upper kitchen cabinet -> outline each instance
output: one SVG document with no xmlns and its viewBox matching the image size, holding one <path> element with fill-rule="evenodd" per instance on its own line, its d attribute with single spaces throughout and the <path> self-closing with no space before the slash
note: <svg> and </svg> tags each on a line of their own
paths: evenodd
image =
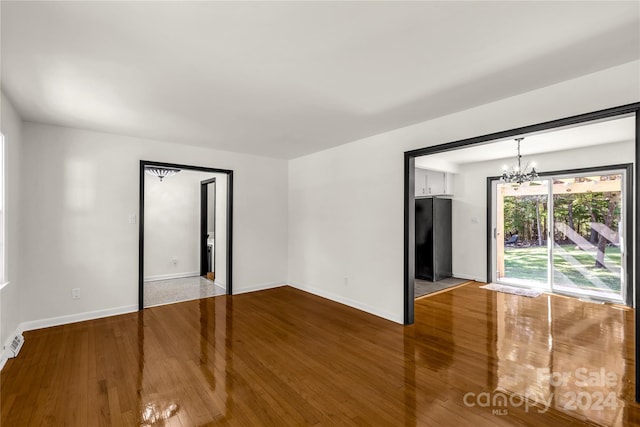
<svg viewBox="0 0 640 427">
<path fill-rule="evenodd" d="M 415 196 L 418 197 L 423 196 L 446 195 L 452 195 L 453 174 L 449 173 L 418 168 L 415 168 Z"/>
</svg>

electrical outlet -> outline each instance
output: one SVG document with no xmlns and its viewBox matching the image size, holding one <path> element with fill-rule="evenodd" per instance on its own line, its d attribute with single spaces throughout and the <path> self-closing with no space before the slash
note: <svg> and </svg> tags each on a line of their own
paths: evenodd
<svg viewBox="0 0 640 427">
<path fill-rule="evenodd" d="M 128 220 L 129 224 L 136 224 L 136 221 L 137 219 L 135 214 L 130 214 Z"/>
<path fill-rule="evenodd" d="M 347 287 L 348 287 L 349 283 L 349 279 L 348 277 L 344 277 L 344 286 Z"/>
<path fill-rule="evenodd" d="M 172 263 L 175 265 L 177 265 L 178 261 L 179 260 L 175 257 L 173 258 L 172 259 Z"/>
<path fill-rule="evenodd" d="M 72 299 L 79 299 L 80 297 L 80 288 L 73 288 L 72 291 Z"/>
</svg>

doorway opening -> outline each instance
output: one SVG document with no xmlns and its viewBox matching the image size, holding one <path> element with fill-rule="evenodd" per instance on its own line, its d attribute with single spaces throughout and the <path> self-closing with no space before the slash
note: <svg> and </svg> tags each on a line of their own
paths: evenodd
<svg viewBox="0 0 640 427">
<path fill-rule="evenodd" d="M 415 178 L 416 159 L 423 156 L 429 158 L 438 154 L 447 153 L 463 149 L 473 149 L 475 154 L 492 150 L 484 150 L 482 146 L 496 141 L 510 139 L 567 127 L 575 126 L 591 122 L 604 121 L 623 116 L 629 117 L 633 120 L 632 131 L 633 154 L 628 157 L 634 161 L 634 166 L 640 164 L 640 103 L 635 103 L 508 130 L 410 151 L 404 153 L 404 279 L 404 324 L 414 324 L 415 236 Z M 640 207 L 640 182 L 638 173 L 627 176 L 629 190 L 633 203 L 628 203 L 626 211 L 632 213 L 627 218 L 627 222 L 634 230 L 627 230 L 629 237 L 625 249 L 625 255 L 628 261 L 627 271 L 622 274 L 627 280 L 628 291 L 625 298 L 633 303 L 633 307 L 640 307 L 640 294 L 634 287 L 640 256 L 636 247 L 640 236 L 640 218 L 637 213 Z M 466 219 L 475 226 L 482 226 L 484 216 L 484 236 L 476 241 L 485 246 L 481 250 L 472 252 L 479 258 L 487 258 L 484 277 L 485 281 L 490 281 L 492 269 L 490 257 L 493 251 L 491 237 L 493 226 L 491 211 L 491 191 L 485 191 L 484 210 Z M 640 401 L 640 348 L 637 344 L 640 340 L 640 310 L 635 309 L 636 333 L 635 337 L 636 367 L 636 401 Z M 555 171 L 563 168 L 556 167 Z"/>
<path fill-rule="evenodd" d="M 233 171 L 229 170 L 147 161 L 142 160 L 140 164 L 139 249 L 139 309 L 152 306 L 224 294 L 232 294 L 232 207 Z"/>
</svg>

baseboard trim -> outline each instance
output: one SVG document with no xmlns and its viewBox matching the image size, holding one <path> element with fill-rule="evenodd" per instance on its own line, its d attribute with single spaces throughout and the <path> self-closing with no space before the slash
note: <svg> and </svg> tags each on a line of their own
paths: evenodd
<svg viewBox="0 0 640 427">
<path fill-rule="evenodd" d="M 18 325 L 18 333 L 23 333 L 21 332 L 67 324 L 113 316 L 117 315 L 130 313 L 138 311 L 138 305 L 130 305 L 124 306 L 75 314 L 23 322 Z"/>
<path fill-rule="evenodd" d="M 255 285 L 239 289 L 235 288 L 233 290 L 234 295 L 238 294 L 242 294 L 252 292 L 269 289 L 275 288 L 287 285 L 287 282 L 282 281 L 280 282 L 274 282 L 262 284 Z"/>
<path fill-rule="evenodd" d="M 483 277 L 481 278 L 477 276 L 464 274 L 454 273 L 453 272 L 453 277 L 456 278 L 468 280 L 472 280 L 477 282 L 486 283 L 486 279 Z"/>
<path fill-rule="evenodd" d="M 3 369 L 6 363 L 12 354 L 11 350 L 9 348 L 12 341 L 15 336 L 21 334 L 20 327 L 19 325 L 9 337 L 2 347 L 3 349 L 0 355 L 0 371 Z"/>
<path fill-rule="evenodd" d="M 395 323 L 403 324 L 402 314 L 399 315 L 391 313 L 369 305 L 361 303 L 352 299 L 310 286 L 303 285 L 299 283 L 289 281 L 288 285 L 295 288 L 330 300 L 368 313 L 378 317 L 380 317 Z"/>
<path fill-rule="evenodd" d="M 223 283 L 218 281 L 214 281 L 214 286 L 216 286 L 224 290 L 226 290 L 226 284 Z"/>
<path fill-rule="evenodd" d="M 200 276 L 199 272 L 195 272 L 175 273 L 171 274 L 157 275 L 144 277 L 143 282 L 149 282 L 165 280 L 184 278 L 191 277 Z"/>
<path fill-rule="evenodd" d="M 12 339 L 17 334 L 22 332 L 73 323 L 135 312 L 139 310 L 137 304 L 106 309 L 73 314 L 69 315 L 34 320 L 20 323 L 14 334 L 11 335 Z M 239 294 L 274 288 L 287 285 L 287 282 L 270 282 L 272 283 L 261 284 L 234 290 L 234 294 Z M 224 288 L 224 285 L 214 282 L 214 285 Z"/>
</svg>

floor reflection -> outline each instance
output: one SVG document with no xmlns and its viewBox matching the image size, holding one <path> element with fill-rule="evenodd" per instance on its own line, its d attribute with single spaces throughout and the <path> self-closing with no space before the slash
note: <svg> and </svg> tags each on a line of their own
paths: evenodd
<svg viewBox="0 0 640 427">
<path fill-rule="evenodd" d="M 224 296 L 151 308 L 135 313 L 26 332 L 25 346 L 18 358 L 10 359 L 2 370 L 0 421 L 1 425 L 139 425 L 143 426 L 254 425 L 286 425 L 467 426 L 486 427 L 579 425 L 640 426 L 640 406 L 634 403 L 634 311 L 554 296 L 527 298 L 484 290 L 476 283 L 415 301 L 415 325 L 406 327 L 289 287 L 233 296 Z"/>
<path fill-rule="evenodd" d="M 464 423 L 467 416 L 489 417 L 494 425 L 530 424 L 542 425 L 556 419 L 567 419 L 567 423 L 588 423 L 610 427 L 637 425 L 638 407 L 633 402 L 634 335 L 633 310 L 625 307 L 591 303 L 572 298 L 544 295 L 534 299 L 480 289 L 476 284 L 416 301 L 415 310 L 416 325 L 404 328 L 405 372 L 405 425 L 431 425 L 435 423 Z M 464 414 L 458 420 L 456 413 Z"/>
<path fill-rule="evenodd" d="M 152 312 L 144 310 L 137 313 L 137 359 L 138 369 L 136 406 L 139 426 L 198 425 L 229 421 L 233 413 L 231 373 L 233 369 L 232 350 L 232 298 L 222 297 L 199 299 L 196 313 L 184 320 L 200 333 L 172 336 L 170 327 L 163 318 L 163 311 L 171 311 L 173 307 L 167 306 Z"/>
<path fill-rule="evenodd" d="M 415 334 L 416 328 L 413 326 L 408 326 L 404 328 L 403 341 L 403 347 L 405 356 L 403 365 L 404 371 L 404 423 L 405 427 L 415 427 L 417 419 L 416 415 L 417 411 L 416 394 L 416 367 L 415 363 L 416 353 L 416 339 Z"/>
<path fill-rule="evenodd" d="M 161 426 L 178 412 L 179 406 L 173 402 L 156 402 L 152 403 L 147 403 L 142 411 L 140 425 L 141 427 L 154 426 Z"/>
<path fill-rule="evenodd" d="M 485 321 L 480 322 L 471 318 L 476 313 L 470 312 L 466 297 L 460 297 L 460 291 L 452 291 L 425 298 L 416 302 L 416 324 L 405 328 L 405 384 L 415 384 L 415 388 L 405 387 L 405 425 L 439 425 L 466 424 L 466 419 L 459 417 L 463 394 L 469 390 L 480 391 L 487 388 L 486 384 L 488 380 L 487 372 L 494 359 L 492 349 L 490 354 L 486 355 L 486 342 L 494 337 L 492 330 Z M 475 295 L 475 304 L 490 313 L 494 310 L 492 300 L 481 294 L 481 300 Z M 467 409 L 479 413 L 477 408 Z"/>
<path fill-rule="evenodd" d="M 631 334 L 626 334 L 625 328 L 631 325 L 631 311 L 623 308 L 618 309 L 609 305 L 588 303 L 576 299 L 545 295 L 534 299 L 518 297 L 502 293 L 496 293 L 497 336 L 496 353 L 498 360 L 496 393 L 504 392 L 506 397 L 516 395 L 537 403 L 542 408 L 550 407 L 580 419 L 586 419 L 603 426 L 623 426 L 625 403 L 623 398 L 624 386 L 628 380 L 629 372 L 630 346 L 626 343 Z"/>
</svg>

